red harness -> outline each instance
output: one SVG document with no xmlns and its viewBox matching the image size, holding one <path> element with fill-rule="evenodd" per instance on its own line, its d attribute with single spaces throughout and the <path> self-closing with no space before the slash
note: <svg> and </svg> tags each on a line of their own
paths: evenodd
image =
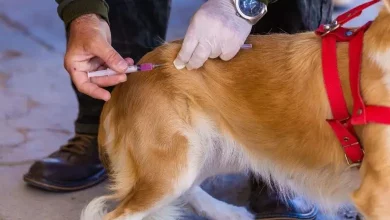
<svg viewBox="0 0 390 220">
<path fill-rule="evenodd" d="M 360 71 L 363 43 L 363 37 L 365 32 L 371 24 L 371 21 L 359 28 L 354 30 L 342 27 L 341 26 L 352 19 L 360 15 L 364 9 L 380 1 L 381 0 L 373 0 L 356 7 L 339 16 L 330 24 L 320 26 L 315 33 L 322 37 L 322 61 L 324 81 L 330 105 L 334 119 L 327 119 L 329 123 L 340 142 L 345 153 L 348 164 L 360 164 L 364 156 L 364 151 L 355 132 L 353 126 L 366 124 L 371 122 L 375 123 L 390 124 L 390 107 L 365 105 L 360 93 L 360 79 L 359 75 Z M 338 73 L 336 42 L 349 42 L 349 62 L 350 84 L 353 100 L 353 106 L 352 115 L 350 115 L 344 97 Z"/>
</svg>

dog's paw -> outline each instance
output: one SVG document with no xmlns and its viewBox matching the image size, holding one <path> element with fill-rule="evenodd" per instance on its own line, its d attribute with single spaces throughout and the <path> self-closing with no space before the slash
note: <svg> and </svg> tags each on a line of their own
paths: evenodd
<svg viewBox="0 0 390 220">
<path fill-rule="evenodd" d="M 200 214 L 206 217 L 211 220 L 254 220 L 255 218 L 253 214 L 248 211 L 245 207 L 239 207 L 228 204 L 222 202 L 219 204 L 211 208 L 206 210 L 202 210 Z"/>
</svg>

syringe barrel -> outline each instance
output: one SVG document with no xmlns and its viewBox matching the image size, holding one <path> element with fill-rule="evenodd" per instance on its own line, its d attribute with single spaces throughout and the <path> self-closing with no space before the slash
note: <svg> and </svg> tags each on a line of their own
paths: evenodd
<svg viewBox="0 0 390 220">
<path fill-rule="evenodd" d="M 108 69 L 91 72 L 88 72 L 88 77 L 92 77 L 107 76 L 113 75 L 117 74 L 117 72 L 113 70 L 108 68 Z M 138 71 L 138 67 L 135 65 L 133 65 L 128 67 L 125 73 L 137 72 Z"/>
</svg>

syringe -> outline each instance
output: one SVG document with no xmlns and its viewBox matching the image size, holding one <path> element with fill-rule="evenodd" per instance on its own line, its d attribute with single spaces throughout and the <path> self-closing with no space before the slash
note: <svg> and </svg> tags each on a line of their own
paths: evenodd
<svg viewBox="0 0 390 220">
<path fill-rule="evenodd" d="M 126 74 L 129 73 L 143 71 L 147 71 L 152 70 L 160 65 L 149 63 L 145 63 L 143 64 L 133 65 L 129 66 L 125 72 Z M 108 69 L 91 72 L 88 72 L 88 77 L 91 78 L 89 77 L 107 76 L 119 74 L 117 72 L 109 68 Z"/>
<path fill-rule="evenodd" d="M 143 71 L 147 71 L 152 70 L 157 67 L 162 65 L 160 65 L 151 63 L 146 63 L 142 64 L 134 65 L 129 66 L 125 72 L 126 74 L 129 73 Z M 118 73 L 109 68 L 108 69 L 91 72 L 88 72 L 88 76 L 89 78 L 94 77 L 104 76 L 108 76 L 117 74 Z M 243 44 L 241 47 L 241 49 L 250 49 L 252 48 L 252 44 Z"/>
</svg>

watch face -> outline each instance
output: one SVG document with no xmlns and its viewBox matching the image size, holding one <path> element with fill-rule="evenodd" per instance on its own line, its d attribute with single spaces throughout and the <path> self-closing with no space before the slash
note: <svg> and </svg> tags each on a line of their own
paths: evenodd
<svg viewBox="0 0 390 220">
<path fill-rule="evenodd" d="M 265 5 L 261 2 L 258 0 L 239 0 L 239 8 L 243 14 L 250 17 L 254 17 L 260 14 L 260 13 Z"/>
</svg>

